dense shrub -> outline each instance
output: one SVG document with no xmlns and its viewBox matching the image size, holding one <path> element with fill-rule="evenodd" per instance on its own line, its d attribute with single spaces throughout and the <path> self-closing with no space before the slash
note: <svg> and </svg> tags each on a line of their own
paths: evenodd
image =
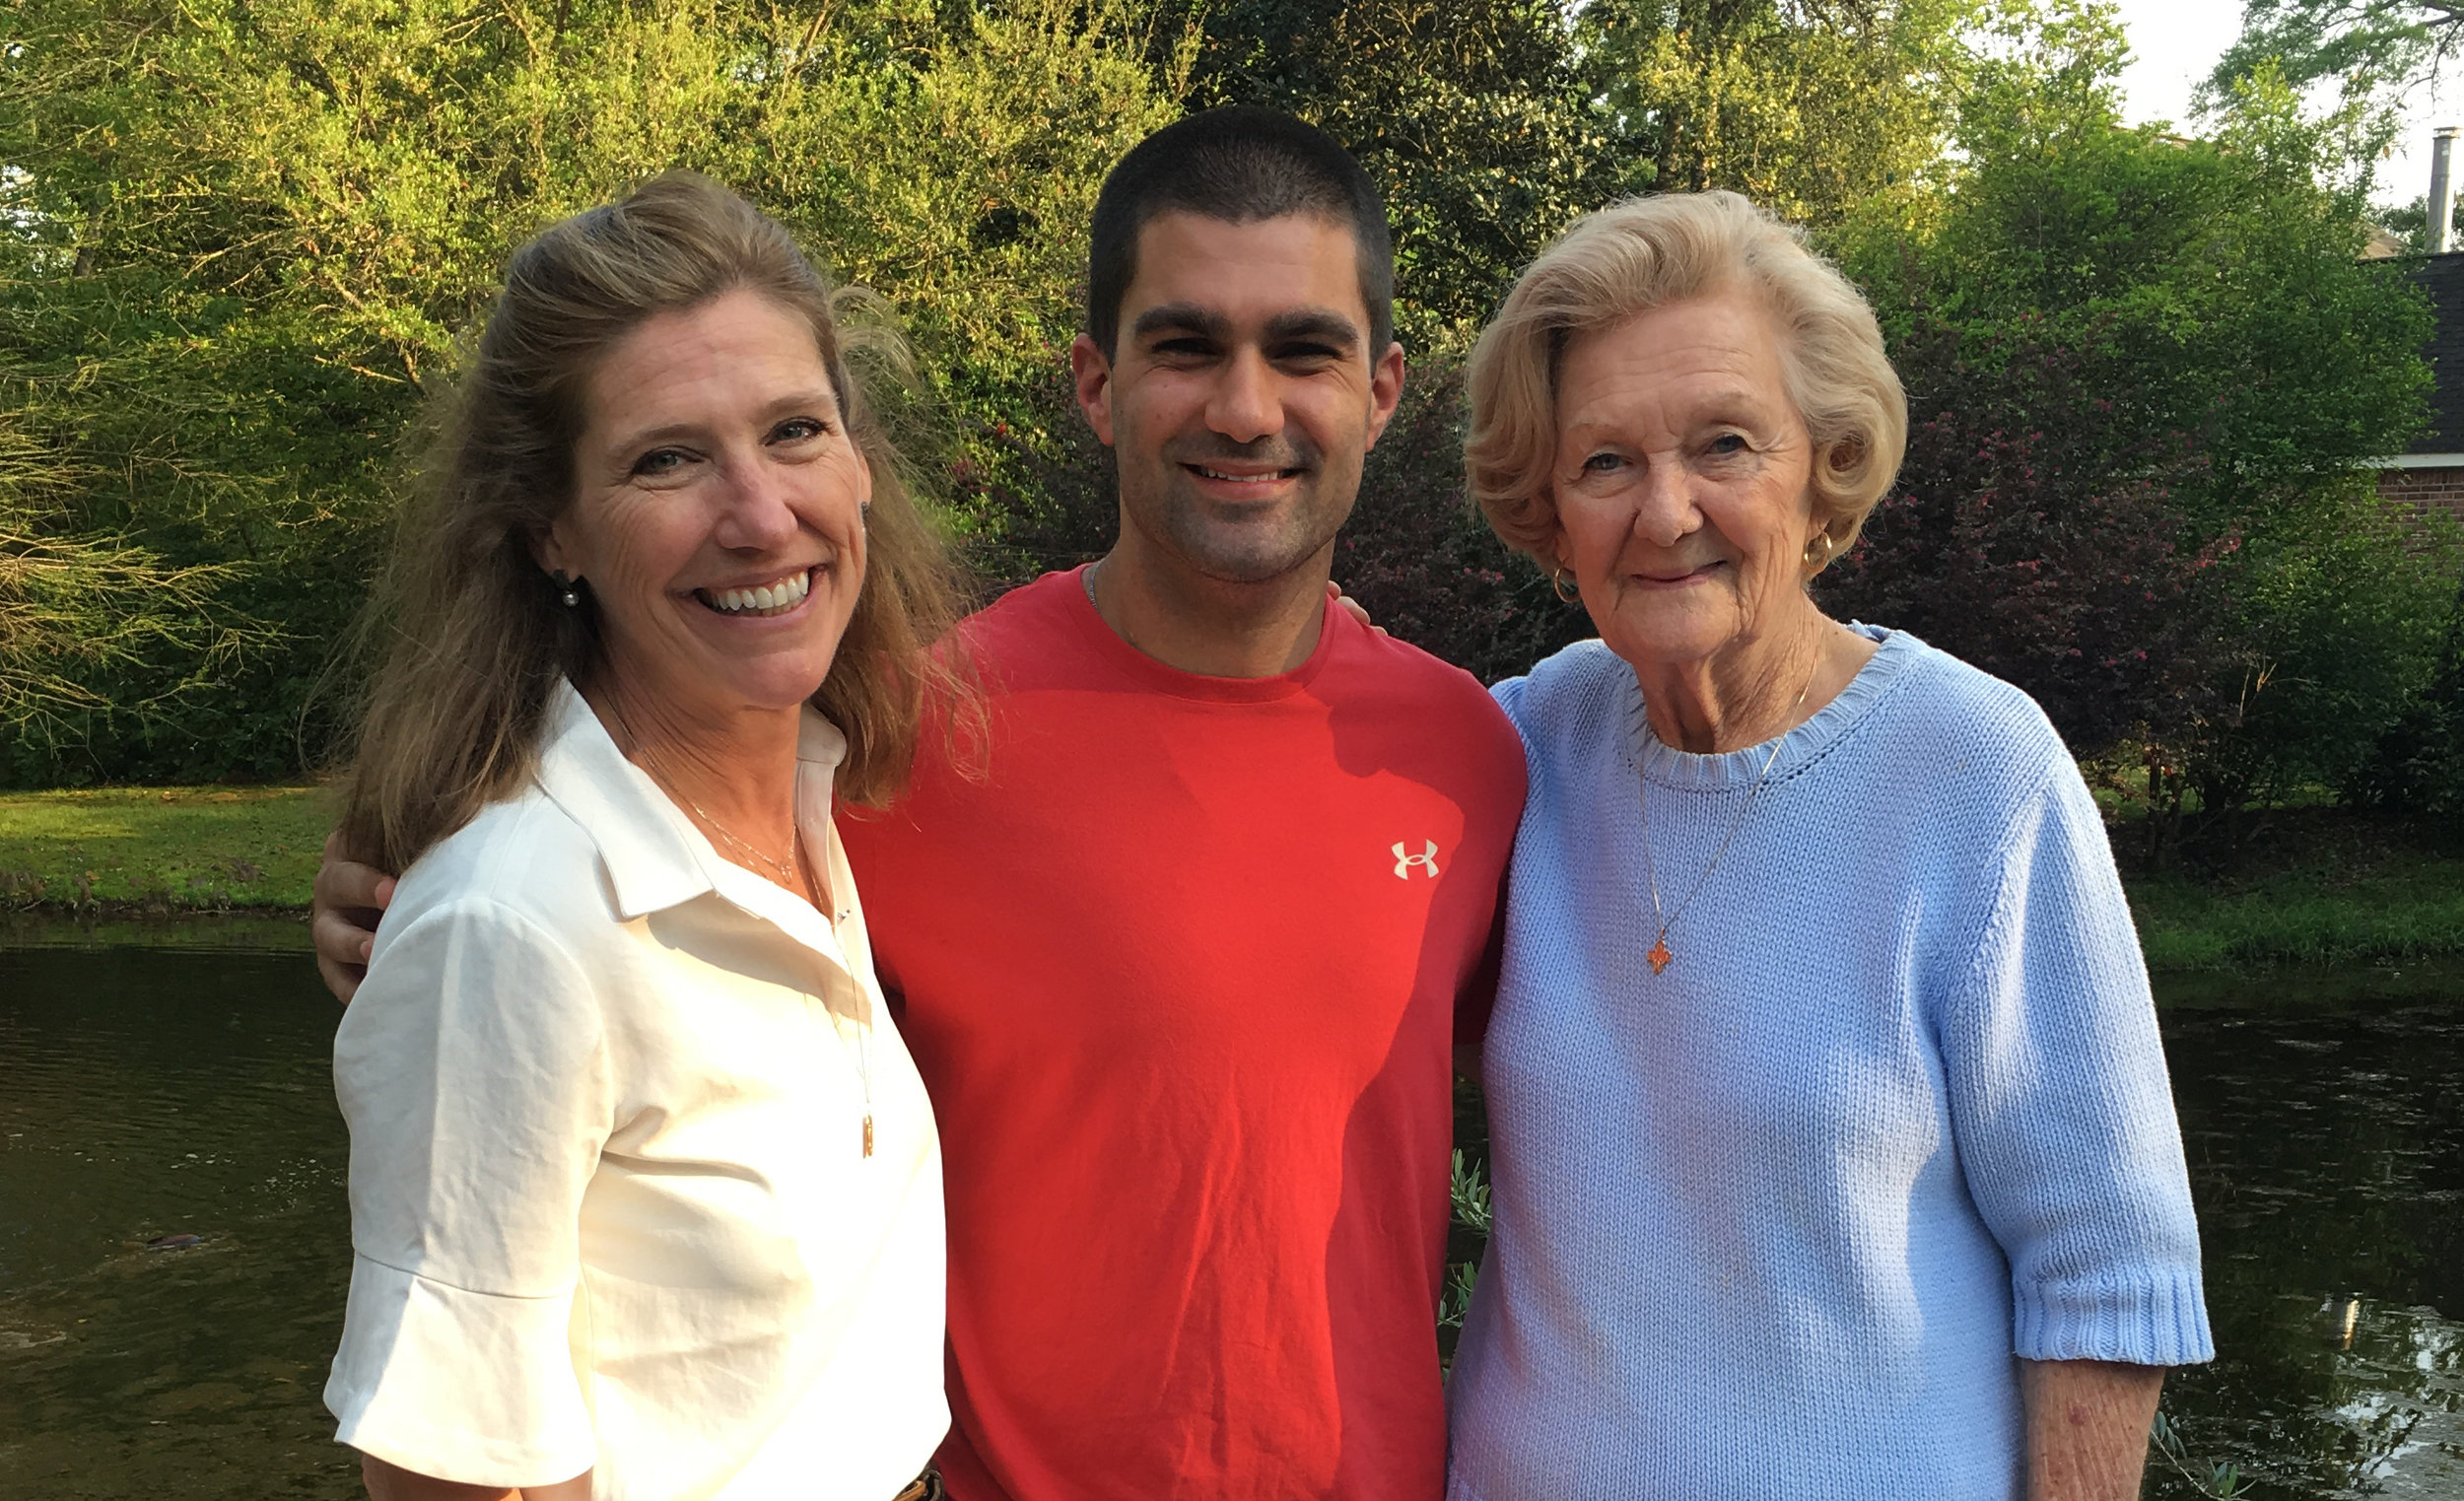
<svg viewBox="0 0 2464 1501">
<path fill-rule="evenodd" d="M 2112 79 L 2125 44 L 2109 14 L 2081 11 L 2037 39 L 1984 59 L 1958 119 L 1951 190 L 1917 204 L 1879 199 L 1831 239 L 1844 263 L 1874 297 L 1918 403 L 1907 483 L 1830 597 L 1890 610 L 2035 692 L 2083 754 L 2127 746 L 2133 774 L 2112 785 L 2148 800 L 2160 848 L 2188 813 L 2214 814 L 2346 782 L 2428 678 L 2453 574 L 2438 531 L 2390 514 L 2372 492 L 2370 459 L 2405 448 L 2424 420 L 2430 308 L 2399 267 L 2361 260 L 2369 174 L 2350 114 L 2311 115 L 2278 77 L 2253 75 L 2223 102 L 2210 142 L 2123 126 Z"/>
<path fill-rule="evenodd" d="M 2447 627 L 2435 675 L 2427 690 L 2415 699 L 2376 743 L 2372 755 L 2354 770 L 2343 785 L 2346 800 L 2361 806 L 2410 814 L 2431 824 L 2450 837 L 2464 833 L 2464 597 L 2459 599 Z"/>
<path fill-rule="evenodd" d="M 361 598 L 391 520 L 403 437 L 430 386 L 448 373 L 508 251 L 535 228 L 674 166 L 710 171 L 778 215 L 842 278 L 881 290 L 918 345 L 927 403 L 971 425 L 993 422 L 1076 326 L 1072 288 L 1096 184 L 1126 147 L 1181 110 L 1171 38 L 1160 67 L 1146 53 L 1151 18 L 1131 0 L 935 6 L 881 0 L 826 5 L 462 4 L 438 0 L 338 7 L 315 0 L 186 6 L 156 0 L 21 0 L 0 8 L 0 439 L 22 434 L 41 464 L 82 481 L 33 517 L 35 543 L 96 558 L 123 539 L 206 593 L 190 625 L 104 659 L 54 650 L 50 712 L 29 718 L 0 690 L 0 778 L 31 782 L 295 775 L 322 749 L 314 692 Z"/>
<path fill-rule="evenodd" d="M 2079 755 L 2131 771 L 2112 785 L 2146 803 L 2151 855 L 2160 858 L 2204 818 L 2320 788 L 2362 787 L 2375 749 L 2430 677 L 2456 558 L 2440 520 L 2393 512 L 2377 499 L 2367 472 L 2272 479 L 2231 474 L 2207 432 L 2153 437 L 2112 415 L 2129 367 L 2108 353 L 1961 334 L 1939 323 L 1921 325 L 1894 350 L 1911 398 L 1910 445 L 1901 476 L 1855 550 L 1821 578 L 1818 594 L 1831 611 L 1904 628 L 2028 691 Z M 2252 529 L 2205 530 L 2183 493 L 2230 496 Z M 2376 773 L 2380 798 L 2396 783 Z"/>
<path fill-rule="evenodd" d="M 949 465 L 946 488 L 955 513 L 999 518 L 998 526 L 981 529 L 966 539 L 965 554 L 988 595 L 1030 581 L 1045 572 L 1071 568 L 1097 559 L 1110 549 L 1118 532 L 1117 474 L 1111 453 L 1098 440 L 1077 406 L 1070 370 L 1064 360 L 1054 360 L 1039 377 L 1014 391 L 1005 415 L 975 422 L 971 448 Z"/>
<path fill-rule="evenodd" d="M 1335 550 L 1334 577 L 1390 632 L 1491 682 L 1526 671 L 1532 663 L 1566 644 L 1595 634 L 1580 606 L 1560 603 L 1536 566 L 1504 548 L 1467 499 L 1462 472 L 1463 395 L 1460 366 L 1436 362 L 1412 371 L 1402 406 L 1364 470 L 1360 499 Z"/>
<path fill-rule="evenodd" d="M 2251 537 L 2236 565 L 2234 616 L 2227 623 L 2253 659 L 2233 730 L 2201 747 L 2189 767 L 2204 808 L 2219 811 L 2276 801 L 2305 789 L 2351 787 L 2391 731 L 2433 684 L 2458 572 L 2454 530 L 2442 517 L 2396 512 L 2380 501 L 2366 473 L 2311 493 L 2302 523 Z"/>
<path fill-rule="evenodd" d="M 2109 429 L 2114 400 L 2078 350 L 2044 345 L 1972 349 L 1955 330 L 1936 324 L 1902 342 L 1895 359 L 1910 394 L 1910 443 L 1897 485 L 1873 514 L 1857 547 L 1819 579 L 1819 596 L 1831 612 L 1902 628 L 2024 689 L 2041 704 L 2076 754 L 2097 755 L 2127 740 L 2176 742 L 2212 716 L 2239 650 L 2220 629 L 2224 602 L 2216 565 L 2234 550 L 2234 538 L 2188 539 L 2172 501 L 2176 488 L 2205 478 L 2206 456 L 2182 438 L 2114 441 Z"/>
</svg>

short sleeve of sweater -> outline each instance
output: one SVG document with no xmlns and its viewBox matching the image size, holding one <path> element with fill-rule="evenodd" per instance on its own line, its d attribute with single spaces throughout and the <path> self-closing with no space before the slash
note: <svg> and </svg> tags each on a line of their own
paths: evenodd
<svg viewBox="0 0 2464 1501">
<path fill-rule="evenodd" d="M 2129 910 L 2093 799 L 2067 756 L 2056 754 L 2035 793 L 2022 800 L 1987 872 L 1992 889 L 1976 947 L 1940 1023 L 1954 1138 L 1971 1195 L 2007 1256 L 2014 1284 L 2014 1352 L 2029 1360 L 2085 1359 L 2167 1366 L 2211 1359 L 2213 1346 L 2203 1299 L 2197 1230 L 2151 991 Z"/>
<path fill-rule="evenodd" d="M 571 1326 L 580 1271 L 580 1201 L 596 1168 L 611 1110 L 599 1010 L 586 979 L 559 944 L 523 918 L 482 899 L 443 904 L 384 937 L 335 1040 L 336 1092 L 350 1129 L 354 1264 L 342 1338 L 325 1395 L 343 1443 L 421 1474 L 492 1487 L 555 1483 L 593 1467 L 596 1446 L 587 1399 L 575 1365 Z"/>
</svg>

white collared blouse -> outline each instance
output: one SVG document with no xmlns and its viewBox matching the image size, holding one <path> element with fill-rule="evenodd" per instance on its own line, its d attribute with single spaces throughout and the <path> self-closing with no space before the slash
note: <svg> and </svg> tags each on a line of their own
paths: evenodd
<svg viewBox="0 0 2464 1501">
<path fill-rule="evenodd" d="M 845 741 L 807 710 L 797 750 L 796 818 L 809 849 L 827 851 L 831 916 L 727 861 L 616 746 L 579 694 L 558 686 L 535 784 L 440 844 L 404 873 L 335 1045 L 336 1092 L 350 1126 L 354 1265 L 344 1336 L 324 1395 L 345 1445 L 437 1478 L 506 1486 L 552 1483 L 592 1468 L 596 1500 L 886 1501 L 925 1467 L 948 1422 L 942 1388 L 944 1242 L 940 1154 L 926 1093 L 879 996 L 860 908 L 831 816 L 831 784 Z"/>
</svg>

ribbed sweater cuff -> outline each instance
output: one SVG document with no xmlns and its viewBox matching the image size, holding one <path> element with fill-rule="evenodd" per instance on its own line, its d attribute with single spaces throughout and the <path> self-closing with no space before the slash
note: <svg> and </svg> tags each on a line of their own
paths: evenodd
<svg viewBox="0 0 2464 1501">
<path fill-rule="evenodd" d="M 2215 1355 L 2199 1275 L 2193 1268 L 2138 1274 L 2103 1285 L 2014 1285 L 2014 1352 L 2021 1358 L 2040 1360 L 2086 1359 L 2170 1367 L 2208 1361 Z"/>
</svg>

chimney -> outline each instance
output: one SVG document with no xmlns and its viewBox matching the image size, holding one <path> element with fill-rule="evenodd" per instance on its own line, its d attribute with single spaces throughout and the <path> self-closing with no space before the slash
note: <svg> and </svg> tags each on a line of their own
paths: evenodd
<svg viewBox="0 0 2464 1501">
<path fill-rule="evenodd" d="M 2457 137 L 2464 132 L 2455 126 L 2443 126 L 2433 131 L 2430 182 L 2428 205 L 2428 240 L 2430 253 L 2441 254 L 2452 250 L 2452 227 L 2456 183 L 2452 170 L 2453 147 Z"/>
</svg>

